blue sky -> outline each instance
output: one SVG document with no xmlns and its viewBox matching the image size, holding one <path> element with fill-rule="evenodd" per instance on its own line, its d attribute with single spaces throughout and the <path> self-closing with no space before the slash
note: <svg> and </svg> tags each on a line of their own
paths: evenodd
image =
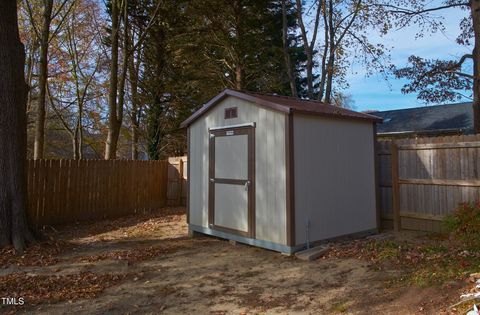
<svg viewBox="0 0 480 315">
<path fill-rule="evenodd" d="M 399 67 L 407 65 L 407 57 L 413 54 L 425 58 L 439 58 L 452 59 L 472 51 L 467 47 L 456 44 L 455 40 L 460 32 L 459 27 L 459 22 L 461 18 L 467 15 L 469 11 L 463 11 L 459 9 L 450 9 L 442 11 L 438 11 L 437 15 L 444 17 L 444 23 L 446 28 L 444 33 L 434 33 L 415 40 L 415 34 L 418 28 L 415 26 L 392 32 L 386 36 L 380 38 L 377 34 L 372 34 L 372 42 L 382 42 L 391 47 L 393 46 L 391 53 L 392 63 Z M 386 110 L 424 106 L 426 104 L 416 99 L 416 94 L 402 94 L 401 89 L 406 81 L 400 80 L 390 77 L 388 83 L 379 76 L 374 76 L 366 78 L 362 69 L 353 66 L 349 75 L 348 79 L 350 86 L 345 92 L 352 95 L 355 102 L 355 109 L 360 111 L 367 110 Z"/>
</svg>

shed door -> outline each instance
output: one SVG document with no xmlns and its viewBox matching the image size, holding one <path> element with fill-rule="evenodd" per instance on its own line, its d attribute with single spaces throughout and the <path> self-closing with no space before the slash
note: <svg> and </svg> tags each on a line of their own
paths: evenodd
<svg viewBox="0 0 480 315">
<path fill-rule="evenodd" d="M 224 231 L 254 238 L 254 128 L 250 126 L 210 131 L 210 145 L 209 212 L 209 224 L 210 228 Z"/>
</svg>

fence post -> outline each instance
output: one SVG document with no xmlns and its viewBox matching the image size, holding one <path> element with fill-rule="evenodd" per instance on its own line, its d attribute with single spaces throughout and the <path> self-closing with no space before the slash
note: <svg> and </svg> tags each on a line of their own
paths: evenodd
<svg viewBox="0 0 480 315">
<path fill-rule="evenodd" d="M 392 170 L 392 195 L 393 215 L 394 231 L 397 232 L 401 230 L 400 204 L 400 198 L 399 175 L 398 146 L 394 141 L 392 144 L 391 166 Z"/>
<path fill-rule="evenodd" d="M 183 158 L 182 156 L 179 160 L 179 193 L 177 206 L 181 206 L 182 204 L 183 189 L 184 171 L 184 165 Z"/>
</svg>

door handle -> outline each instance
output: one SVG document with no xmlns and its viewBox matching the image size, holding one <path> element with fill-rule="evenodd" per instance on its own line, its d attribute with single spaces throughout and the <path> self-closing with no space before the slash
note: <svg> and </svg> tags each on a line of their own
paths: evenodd
<svg viewBox="0 0 480 315">
<path fill-rule="evenodd" d="M 214 183 L 216 181 L 212 178 L 211 178 L 208 180 L 212 183 Z"/>
<path fill-rule="evenodd" d="M 244 188 L 245 186 L 245 191 L 248 191 L 248 188 L 250 184 L 250 181 L 247 180 L 245 183 Z"/>
</svg>

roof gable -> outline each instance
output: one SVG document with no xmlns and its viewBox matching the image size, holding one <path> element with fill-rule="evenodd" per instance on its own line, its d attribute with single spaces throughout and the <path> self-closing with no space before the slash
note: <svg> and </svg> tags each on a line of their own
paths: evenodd
<svg viewBox="0 0 480 315">
<path fill-rule="evenodd" d="M 188 126 L 225 98 L 229 96 L 236 97 L 270 109 L 286 113 L 298 113 L 310 115 L 328 116 L 335 118 L 354 119 L 375 122 L 381 122 L 381 118 L 371 115 L 357 112 L 343 108 L 326 104 L 322 102 L 301 99 L 299 98 L 275 95 L 250 92 L 244 92 L 226 89 L 213 98 L 188 118 L 181 124 L 182 128 Z"/>
</svg>

